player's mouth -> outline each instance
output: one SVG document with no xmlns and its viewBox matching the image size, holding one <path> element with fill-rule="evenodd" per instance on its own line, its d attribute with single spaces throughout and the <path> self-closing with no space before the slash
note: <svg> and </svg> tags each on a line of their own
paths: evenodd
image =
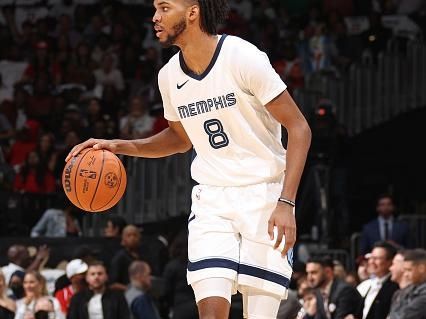
<svg viewBox="0 0 426 319">
<path fill-rule="evenodd" d="M 155 33 L 156 31 L 156 36 L 159 37 L 160 37 L 160 36 L 163 32 L 164 31 L 163 28 L 157 25 L 155 25 L 154 27 Z"/>
</svg>

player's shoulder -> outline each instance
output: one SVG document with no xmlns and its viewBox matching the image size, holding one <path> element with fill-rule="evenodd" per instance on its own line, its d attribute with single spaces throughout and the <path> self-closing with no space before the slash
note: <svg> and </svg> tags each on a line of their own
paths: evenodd
<svg viewBox="0 0 426 319">
<path fill-rule="evenodd" d="M 161 69 L 159 70 L 158 77 L 161 78 L 166 77 L 169 72 L 179 67 L 179 51 L 171 57 L 167 63 L 163 65 Z"/>
<path fill-rule="evenodd" d="M 227 34 L 225 41 L 224 40 L 226 50 L 228 51 L 232 51 L 233 53 L 237 53 L 241 55 L 245 55 L 256 54 L 262 52 L 258 47 L 248 41 L 236 36 L 228 35 Z"/>
</svg>

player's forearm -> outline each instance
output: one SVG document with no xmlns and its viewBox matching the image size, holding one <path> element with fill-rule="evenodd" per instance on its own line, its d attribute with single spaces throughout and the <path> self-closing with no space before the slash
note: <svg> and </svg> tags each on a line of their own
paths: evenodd
<svg viewBox="0 0 426 319">
<path fill-rule="evenodd" d="M 288 128 L 288 139 L 286 161 L 286 171 L 283 189 L 281 195 L 283 197 L 290 200 L 295 200 L 300 181 L 302 175 L 311 141 L 311 130 L 306 122 L 302 122 L 296 127 Z"/>
<path fill-rule="evenodd" d="M 131 156 L 150 158 L 154 158 L 165 157 L 171 155 L 188 151 L 192 146 L 191 144 L 183 140 L 169 128 L 166 128 L 165 130 L 153 136 L 144 139 L 128 140 L 116 140 L 116 153 Z"/>
</svg>

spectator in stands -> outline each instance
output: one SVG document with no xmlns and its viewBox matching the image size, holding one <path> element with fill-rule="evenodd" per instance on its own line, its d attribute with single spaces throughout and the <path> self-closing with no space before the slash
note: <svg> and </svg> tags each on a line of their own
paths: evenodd
<svg viewBox="0 0 426 319">
<path fill-rule="evenodd" d="M 30 264 L 30 257 L 28 251 L 26 247 L 21 245 L 13 245 L 8 248 L 7 256 L 9 264 L 3 267 L 2 266 L 2 270 L 6 280 L 6 284 L 8 285 L 12 274 L 17 270 L 24 271 Z"/>
<path fill-rule="evenodd" d="M 306 269 L 309 286 L 316 289 L 315 293 L 317 309 L 316 314 L 318 318 L 342 319 L 349 315 L 352 315 L 357 318 L 361 316 L 362 302 L 362 298 L 356 289 L 350 286 L 342 280 L 335 277 L 333 270 L 334 264 L 331 258 L 325 257 L 321 258 L 313 258 L 307 262 Z"/>
<path fill-rule="evenodd" d="M 96 83 L 105 87 L 105 86 L 109 85 L 113 86 L 116 90 L 120 92 L 124 90 L 124 82 L 123 77 L 121 72 L 114 64 L 114 56 L 110 53 L 106 53 L 102 59 L 101 67 L 97 69 L 93 72 L 96 79 Z"/>
<path fill-rule="evenodd" d="M 392 261 L 396 253 L 396 248 L 391 244 L 387 242 L 377 242 L 374 247 L 369 258 L 371 262 L 372 273 L 374 277 L 361 283 L 357 288 L 360 293 L 364 298 L 364 305 L 362 319 L 385 319 L 389 313 L 392 297 L 395 291 L 399 289 L 398 284 L 391 281 L 389 268 L 392 266 Z"/>
<path fill-rule="evenodd" d="M 398 304 L 393 306 L 388 319 L 425 319 L 426 317 L 425 307 L 426 303 L 426 249 L 416 249 L 407 251 L 404 255 L 404 271 L 412 285 L 408 291 L 402 296 L 403 300 Z"/>
<path fill-rule="evenodd" d="M 360 256 L 356 258 L 357 270 L 357 277 L 359 278 L 360 282 L 364 282 L 362 281 L 369 279 L 371 275 L 369 271 L 368 264 L 368 260 L 366 256 Z M 370 255 L 369 253 L 368 256 Z"/>
<path fill-rule="evenodd" d="M 360 284 L 360 282 L 359 277 L 358 277 L 356 272 L 348 272 L 345 277 L 344 279 L 346 283 L 347 283 L 351 286 L 355 288 Z"/>
<path fill-rule="evenodd" d="M 121 291 L 111 290 L 107 287 L 108 276 L 105 266 L 100 262 L 96 262 L 89 265 L 86 277 L 86 281 L 88 285 L 88 289 L 79 292 L 72 297 L 70 306 L 69 307 L 67 319 L 96 319 L 100 318 L 107 319 L 129 319 L 130 315 L 127 303 L 123 293 Z"/>
<path fill-rule="evenodd" d="M 61 71 L 58 64 L 52 61 L 49 52 L 49 46 L 47 42 L 40 40 L 35 45 L 35 52 L 33 60 L 28 66 L 24 72 L 22 78 L 22 82 L 33 82 L 37 78 L 41 76 L 47 76 L 53 84 L 61 84 Z"/>
<path fill-rule="evenodd" d="M 410 283 L 407 276 L 404 271 L 404 261 L 405 257 L 404 256 L 405 252 L 403 251 L 398 251 L 396 255 L 394 257 L 392 261 L 392 264 L 389 270 L 390 270 L 391 276 L 391 280 L 399 285 L 399 287 L 401 290 L 405 288 L 410 285 Z"/>
<path fill-rule="evenodd" d="M 148 268 L 146 273 L 145 273 L 147 280 L 145 281 L 146 287 L 144 287 L 144 291 L 137 297 L 132 301 L 131 306 L 131 313 L 135 319 L 159 319 L 161 318 L 157 307 L 152 297 L 148 294 L 146 290 L 150 288 L 151 283 L 150 278 L 150 271 L 149 266 L 150 265 L 146 264 Z"/>
<path fill-rule="evenodd" d="M 122 247 L 113 257 L 111 261 L 110 268 L 110 277 L 113 287 L 122 290 L 126 290 L 126 286 L 129 282 L 129 278 L 128 271 L 130 264 L 134 261 L 138 260 L 142 260 L 141 245 L 141 235 L 139 230 L 136 226 L 132 225 L 127 225 L 123 230 L 122 235 L 122 239 L 121 243 Z"/>
<path fill-rule="evenodd" d="M 3 273 L 0 268 L 0 318 L 5 319 L 13 319 L 16 308 L 16 306 L 15 301 L 9 298 L 6 293 L 7 291 L 7 287 L 5 277 Z"/>
<path fill-rule="evenodd" d="M 391 280 L 399 285 L 400 289 L 395 292 L 392 298 L 390 313 L 394 312 L 402 307 L 402 304 L 406 304 L 406 298 L 407 294 L 411 289 L 410 283 L 407 275 L 404 271 L 404 255 L 406 251 L 399 251 L 393 259 L 392 264 L 390 268 L 391 276 Z"/>
<path fill-rule="evenodd" d="M 128 272 L 129 274 L 130 283 L 125 293 L 126 300 L 130 308 L 135 299 L 139 296 L 146 293 L 151 287 L 151 270 L 150 266 L 146 262 L 140 261 L 135 261 L 130 264 Z"/>
<path fill-rule="evenodd" d="M 408 247 L 409 231 L 408 226 L 404 223 L 397 221 L 394 215 L 396 210 L 394 200 L 392 196 L 388 194 L 382 194 L 377 199 L 376 210 L 378 217 L 370 222 L 363 226 L 363 228 L 360 240 L 360 253 L 364 255 L 370 252 L 376 242 L 381 241 L 389 241 L 404 247 Z"/>
<path fill-rule="evenodd" d="M 24 296 L 23 281 L 25 276 L 25 272 L 20 270 L 15 270 L 12 274 L 9 281 L 9 286 L 10 292 L 9 297 L 13 299 L 13 300 L 17 300 L 23 298 Z"/>
<path fill-rule="evenodd" d="M 49 80 L 46 74 L 41 74 L 34 79 L 33 88 L 33 95 L 29 99 L 28 107 L 26 112 L 29 117 L 34 118 L 38 120 L 45 125 L 48 125 L 51 116 L 54 110 L 54 100 L 50 90 L 49 84 Z"/>
<path fill-rule="evenodd" d="M 46 282 L 45 278 L 37 271 L 27 271 L 24 278 L 24 289 L 25 293 L 23 298 L 18 300 L 16 303 L 17 307 L 16 312 L 15 319 L 24 319 L 31 318 L 31 314 L 33 317 L 35 312 L 35 307 L 37 300 L 43 297 L 47 297 L 47 293 Z M 55 317 L 59 319 L 65 318 L 60 309 L 60 305 L 56 298 L 52 297 L 49 297 L 53 304 L 54 309 Z"/>
<path fill-rule="evenodd" d="M 121 138 L 126 139 L 136 139 L 146 137 L 152 134 L 154 119 L 148 114 L 146 105 L 142 98 L 138 96 L 134 96 L 130 101 L 129 113 L 125 116 L 120 119 L 120 134 Z"/>
<path fill-rule="evenodd" d="M 46 297 L 42 297 L 38 299 L 37 300 L 34 307 L 34 319 L 40 319 L 57 318 L 54 306 L 54 303 L 50 298 Z"/>
<path fill-rule="evenodd" d="M 59 302 L 61 307 L 61 311 L 66 315 L 73 295 L 81 291 L 86 288 L 85 276 L 88 269 L 88 265 L 80 259 L 73 259 L 67 264 L 66 269 L 66 275 L 69 280 L 71 284 L 59 290 L 55 294 L 55 296 Z"/>
<path fill-rule="evenodd" d="M 9 164 L 13 166 L 18 172 L 19 169 L 24 163 L 27 158 L 29 153 L 35 150 L 37 145 L 37 138 L 39 133 L 40 125 L 38 121 L 32 120 L 26 120 L 22 127 L 17 132 L 16 139 L 15 143 L 12 144 L 11 149 L 8 155 L 8 160 Z"/>
<path fill-rule="evenodd" d="M 114 238 L 121 239 L 123 229 L 126 227 L 127 223 L 125 219 L 123 217 L 115 215 L 108 215 L 106 225 L 104 229 L 104 236 L 110 238 Z"/>
<path fill-rule="evenodd" d="M 47 168 L 45 163 L 41 162 L 38 153 L 33 151 L 28 154 L 26 161 L 22 167 L 19 174 L 16 177 L 14 183 L 14 190 L 23 193 L 45 194 L 54 192 L 56 189 L 56 182 L 53 174 Z"/>
<path fill-rule="evenodd" d="M 57 163 L 57 152 L 55 151 L 54 144 L 54 135 L 51 133 L 45 133 L 40 136 L 36 150 L 39 156 L 42 163 L 46 163 L 48 170 L 53 173 L 55 171 Z"/>
<path fill-rule="evenodd" d="M 171 319 L 193 319 L 198 318 L 198 312 L 193 291 L 187 283 L 186 274 L 188 254 L 187 249 L 187 230 L 180 232 L 175 238 L 170 247 L 170 260 L 166 265 L 162 277 L 165 283 L 165 289 L 164 293 L 167 304 L 171 314 L 172 314 Z"/>
<path fill-rule="evenodd" d="M 31 231 L 31 237 L 76 237 L 81 235 L 81 229 L 78 220 L 74 215 L 75 207 L 63 196 L 57 195 L 53 207 L 46 210 L 40 219 Z"/>
</svg>

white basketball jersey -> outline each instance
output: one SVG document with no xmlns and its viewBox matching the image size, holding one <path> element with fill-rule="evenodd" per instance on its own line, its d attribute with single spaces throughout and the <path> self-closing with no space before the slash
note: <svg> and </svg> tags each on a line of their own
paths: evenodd
<svg viewBox="0 0 426 319">
<path fill-rule="evenodd" d="M 268 182 L 281 182 L 285 168 L 285 151 L 281 142 L 281 126 L 264 107 L 268 103 L 284 91 L 287 87 L 272 67 L 266 54 L 248 42 L 237 37 L 222 35 L 210 64 L 203 74 L 199 75 L 190 71 L 186 65 L 182 53 L 178 52 L 159 72 L 159 86 L 163 100 L 165 118 L 170 121 L 180 121 L 183 126 L 195 149 L 196 155 L 191 167 L 191 173 L 194 180 L 201 184 L 220 186 L 240 186 Z"/>
</svg>

